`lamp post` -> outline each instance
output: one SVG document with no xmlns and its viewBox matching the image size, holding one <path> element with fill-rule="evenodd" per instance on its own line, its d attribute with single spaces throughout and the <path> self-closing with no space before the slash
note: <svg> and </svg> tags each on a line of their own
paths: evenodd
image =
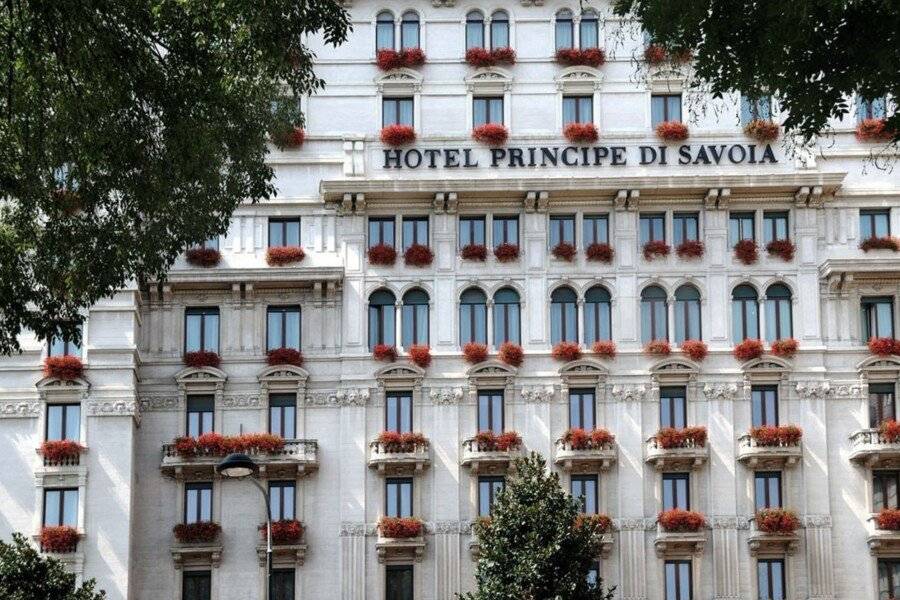
<svg viewBox="0 0 900 600">
<path fill-rule="evenodd" d="M 241 453 L 232 453 L 225 457 L 216 467 L 216 471 L 220 476 L 237 479 L 248 477 L 258 472 L 258 466 L 248 455 Z M 263 496 L 266 510 L 266 559 L 265 600 L 269 600 L 270 594 L 272 563 L 272 536 L 271 515 L 269 495 L 266 490 L 255 477 L 250 477 L 250 481 L 254 484 Z"/>
</svg>

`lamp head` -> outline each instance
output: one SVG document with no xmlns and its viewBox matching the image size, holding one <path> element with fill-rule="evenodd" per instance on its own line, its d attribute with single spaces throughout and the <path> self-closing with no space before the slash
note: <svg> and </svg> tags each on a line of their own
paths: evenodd
<svg viewBox="0 0 900 600">
<path fill-rule="evenodd" d="M 232 453 L 225 457 L 216 467 L 216 472 L 224 477 L 235 478 L 245 477 L 256 472 L 258 468 L 256 464 L 248 455 L 241 453 Z"/>
</svg>

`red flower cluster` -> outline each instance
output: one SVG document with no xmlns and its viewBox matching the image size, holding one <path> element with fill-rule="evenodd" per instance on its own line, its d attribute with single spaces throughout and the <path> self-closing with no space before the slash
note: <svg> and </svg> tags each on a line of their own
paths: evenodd
<svg viewBox="0 0 900 600">
<path fill-rule="evenodd" d="M 887 129 L 886 119 L 882 118 L 870 118 L 864 120 L 859 123 L 856 129 L 856 136 L 859 141 L 878 142 L 882 142 L 891 140 L 894 133 Z"/>
<path fill-rule="evenodd" d="M 373 356 L 375 360 L 389 362 L 394 362 L 397 357 L 397 351 L 395 346 L 386 344 L 376 344 L 373 349 Z"/>
<path fill-rule="evenodd" d="M 408 350 L 409 356 L 413 363 L 422 368 L 426 368 L 431 364 L 432 358 L 430 352 L 430 347 L 427 345 L 412 345 Z"/>
<path fill-rule="evenodd" d="M 676 253 L 680 258 L 689 259 L 698 258 L 702 257 L 705 251 L 705 247 L 704 243 L 698 240 L 687 240 L 676 246 Z"/>
<path fill-rule="evenodd" d="M 272 132 L 271 137 L 273 144 L 281 150 L 301 147 L 305 140 L 305 132 L 302 128 L 296 127 L 288 127 Z"/>
<path fill-rule="evenodd" d="M 69 553 L 75 551 L 79 540 L 79 535 L 76 529 L 70 526 L 46 526 L 41 529 L 40 536 L 40 544 L 42 551 L 56 553 Z"/>
<path fill-rule="evenodd" d="M 793 338 L 784 338 L 772 342 L 771 347 L 772 354 L 784 358 L 792 358 L 798 349 L 799 345 L 798 341 Z"/>
<path fill-rule="evenodd" d="M 485 361 L 488 355 L 487 345 L 473 342 L 468 342 L 463 348 L 463 353 L 467 362 L 471 364 L 476 364 Z"/>
<path fill-rule="evenodd" d="M 667 57 L 667 52 L 661 45 L 655 44 L 649 44 L 644 51 L 644 58 L 646 62 L 652 65 L 657 65 L 663 63 Z"/>
<path fill-rule="evenodd" d="M 209 543 L 215 541 L 221 531 L 221 527 L 218 523 L 206 521 L 202 521 L 187 524 L 183 523 L 179 524 L 174 527 L 173 532 L 177 540 L 182 543 Z"/>
<path fill-rule="evenodd" d="M 468 260 L 474 260 L 484 262 L 487 256 L 487 249 L 485 245 L 481 244 L 467 244 L 461 249 L 460 253 L 462 258 Z"/>
<path fill-rule="evenodd" d="M 579 428 L 571 428 L 565 432 L 562 438 L 563 442 L 568 445 L 572 450 L 584 450 L 599 449 L 610 446 L 615 440 L 615 436 L 607 430 L 602 428 L 598 428 L 591 430 L 586 430 Z"/>
<path fill-rule="evenodd" d="M 733 248 L 735 256 L 743 265 L 750 265 L 756 263 L 758 259 L 758 251 L 756 243 L 752 240 L 744 239 L 736 243 Z"/>
<path fill-rule="evenodd" d="M 519 367 L 522 363 L 524 359 L 524 353 L 521 347 L 517 344 L 510 342 L 505 342 L 499 347 L 498 358 L 503 362 L 514 367 Z"/>
<path fill-rule="evenodd" d="M 613 248 L 608 244 L 595 242 L 587 246 L 585 253 L 587 260 L 606 263 L 611 263 L 615 253 Z"/>
<path fill-rule="evenodd" d="M 882 422 L 879 426 L 879 435 L 888 443 L 894 443 L 900 440 L 900 423 L 899 423 L 893 419 L 889 419 Z"/>
<path fill-rule="evenodd" d="M 884 530 L 900 531 L 900 510 L 896 509 L 887 509 L 882 509 L 876 517 L 877 528 Z"/>
<path fill-rule="evenodd" d="M 397 254 L 395 249 L 393 246 L 381 243 L 370 247 L 367 253 L 369 264 L 373 265 L 390 266 L 395 264 Z"/>
<path fill-rule="evenodd" d="M 391 125 L 384 127 L 381 131 L 380 138 L 383 143 L 390 146 L 401 146 L 409 144 L 415 141 L 416 137 L 416 133 L 412 126 L 406 125 Z"/>
<path fill-rule="evenodd" d="M 659 240 L 655 240 L 644 243 L 642 251 L 645 260 L 650 261 L 657 257 L 664 257 L 669 255 L 671 248 L 665 241 Z"/>
<path fill-rule="evenodd" d="M 587 528 L 595 534 L 603 534 L 611 530 L 613 524 L 611 518 L 604 514 L 581 514 L 576 517 L 575 524 L 575 528 Z"/>
<path fill-rule="evenodd" d="M 681 345 L 682 352 L 691 359 L 698 362 L 702 361 L 708 356 L 708 348 L 706 343 L 700 340 L 685 340 Z"/>
<path fill-rule="evenodd" d="M 221 254 L 218 249 L 210 248 L 206 248 L 197 247 L 186 250 L 186 261 L 191 265 L 203 267 L 212 267 L 217 265 L 221 259 Z"/>
<path fill-rule="evenodd" d="M 429 442 L 427 438 L 422 434 L 417 432 L 409 432 L 401 433 L 394 431 L 384 431 L 379 436 L 377 440 L 385 452 L 392 453 L 397 453 L 414 452 L 417 446 L 428 446 Z"/>
<path fill-rule="evenodd" d="M 567 66 L 588 66 L 596 68 L 602 66 L 605 62 L 605 52 L 599 48 L 593 47 L 584 49 L 574 48 L 562 48 L 556 51 L 556 59 L 558 63 Z"/>
<path fill-rule="evenodd" d="M 558 343 L 552 348 L 552 357 L 561 361 L 568 362 L 580 359 L 582 356 L 582 352 L 578 344 L 574 342 L 568 342 L 564 341 Z"/>
<path fill-rule="evenodd" d="M 882 237 L 871 237 L 862 241 L 859 247 L 865 252 L 869 252 L 870 250 L 881 249 L 890 250 L 895 252 L 900 251 L 900 241 L 899 239 L 888 236 Z"/>
<path fill-rule="evenodd" d="M 277 435 L 266 433 L 260 433 L 242 434 L 234 436 L 226 436 L 216 433 L 205 433 L 196 438 L 187 436 L 177 438 L 174 442 L 176 453 L 183 457 L 188 458 L 199 455 L 210 456 L 223 456 L 230 453 L 239 452 L 271 453 L 281 451 L 284 447 L 284 439 Z"/>
<path fill-rule="evenodd" d="M 767 533 L 781 535 L 786 535 L 793 534 L 800 526 L 800 522 L 796 514 L 792 511 L 784 509 L 772 508 L 759 510 L 755 516 L 757 528 L 761 531 Z"/>
<path fill-rule="evenodd" d="M 490 50 L 478 47 L 467 50 L 465 58 L 466 62 L 471 66 L 478 68 L 494 66 L 498 64 L 514 65 L 516 61 L 516 52 L 511 48 L 507 47 Z"/>
<path fill-rule="evenodd" d="M 799 427 L 792 425 L 784 426 L 763 426 L 750 429 L 750 436 L 755 440 L 757 445 L 765 447 L 794 446 L 798 445 L 802 437 L 802 431 Z"/>
<path fill-rule="evenodd" d="M 296 544 L 301 540 L 304 531 L 303 524 L 297 520 L 280 520 L 271 522 L 272 543 L 277 545 Z M 263 540 L 266 540 L 266 523 L 262 523 L 259 528 Z"/>
<path fill-rule="evenodd" d="M 887 356 L 893 354 L 900 355 L 900 340 L 885 337 L 877 338 L 874 337 L 869 340 L 868 345 L 869 351 L 873 354 L 880 356 Z"/>
<path fill-rule="evenodd" d="M 40 454 L 44 457 L 45 461 L 52 463 L 59 463 L 77 457 L 86 449 L 77 442 L 72 440 L 48 440 L 43 442 L 39 450 Z"/>
<path fill-rule="evenodd" d="M 778 124 L 770 120 L 762 119 L 754 119 L 747 124 L 744 128 L 744 133 L 748 136 L 760 142 L 765 143 L 775 141 L 778 137 L 780 133 L 780 128 Z"/>
<path fill-rule="evenodd" d="M 220 367 L 220 357 L 216 352 L 206 351 L 194 351 L 192 352 L 186 352 L 183 357 L 183 361 L 185 365 L 196 368 L 207 367 Z"/>
<path fill-rule="evenodd" d="M 668 356 L 671 352 L 671 347 L 668 341 L 664 340 L 653 340 L 646 344 L 644 348 L 645 353 L 652 356 Z"/>
<path fill-rule="evenodd" d="M 658 124 L 656 128 L 656 133 L 659 138 L 666 141 L 682 141 L 687 139 L 689 135 L 688 127 L 683 123 L 679 121 L 665 121 Z"/>
<path fill-rule="evenodd" d="M 283 348 L 272 349 L 267 352 L 267 362 L 270 366 L 283 365 L 287 365 L 302 366 L 303 362 L 303 357 L 301 352 L 295 349 L 282 347 Z"/>
<path fill-rule="evenodd" d="M 659 447 L 663 449 L 694 447 L 704 447 L 707 439 L 707 431 L 705 427 L 701 426 L 687 427 L 679 429 L 668 427 L 660 429 L 655 436 Z"/>
<path fill-rule="evenodd" d="M 519 256 L 519 245 L 507 243 L 502 243 L 494 248 L 494 255 L 499 262 L 511 262 L 517 260 Z"/>
<path fill-rule="evenodd" d="M 786 262 L 793 260 L 795 252 L 795 247 L 792 241 L 788 239 L 772 240 L 766 246 L 766 250 L 770 256 L 779 256 Z"/>
<path fill-rule="evenodd" d="M 684 533 L 689 532 L 697 532 L 706 525 L 706 520 L 702 514 L 694 511 L 689 511 L 681 509 L 672 509 L 659 513 L 658 522 L 663 529 L 668 532 Z"/>
<path fill-rule="evenodd" d="M 552 248 L 551 252 L 553 256 L 559 259 L 571 262 L 577 254 L 577 250 L 573 244 L 566 242 L 561 242 Z"/>
<path fill-rule="evenodd" d="M 489 451 L 512 451 L 520 449 L 522 444 L 521 438 L 517 432 L 512 431 L 495 434 L 493 431 L 487 430 L 478 433 L 475 437 L 476 446 L 478 451 L 486 452 Z"/>
<path fill-rule="evenodd" d="M 615 342 L 611 341 L 597 341 L 592 346 L 592 352 L 596 355 L 602 358 L 613 359 L 615 358 L 617 351 Z"/>
<path fill-rule="evenodd" d="M 419 48 L 408 48 L 400 51 L 389 49 L 383 49 L 378 51 L 376 58 L 377 65 L 382 71 L 387 71 L 403 67 L 414 68 L 421 66 L 425 63 L 426 57 L 423 51 Z"/>
<path fill-rule="evenodd" d="M 83 364 L 79 357 L 68 355 L 62 356 L 53 356 L 45 358 L 43 371 L 46 377 L 52 377 L 64 380 L 73 380 L 81 377 L 83 373 Z"/>
<path fill-rule="evenodd" d="M 383 517 L 379 521 L 378 526 L 381 536 L 385 538 L 400 539 L 407 539 L 421 536 L 423 531 L 423 523 L 419 519 L 413 518 Z"/>
<path fill-rule="evenodd" d="M 566 139 L 572 143 L 589 144 L 596 142 L 599 136 L 598 129 L 594 123 L 570 123 L 564 127 L 563 133 Z"/>
<path fill-rule="evenodd" d="M 493 123 L 490 123 L 473 128 L 472 132 L 472 138 L 479 142 L 491 146 L 500 146 L 506 143 L 508 136 L 508 131 L 506 127 L 500 124 Z"/>
<path fill-rule="evenodd" d="M 757 339 L 747 339 L 735 346 L 733 350 L 733 354 L 736 359 L 742 361 L 748 361 L 762 356 L 764 349 L 762 341 Z"/>
<path fill-rule="evenodd" d="M 424 267 L 432 264 L 434 257 L 432 250 L 428 246 L 421 244 L 411 244 L 404 252 L 404 261 L 407 266 Z"/>
<path fill-rule="evenodd" d="M 266 258 L 268 266 L 281 266 L 297 262 L 301 262 L 305 257 L 305 253 L 302 247 L 298 246 L 278 246 L 274 247 L 268 247 Z"/>
</svg>

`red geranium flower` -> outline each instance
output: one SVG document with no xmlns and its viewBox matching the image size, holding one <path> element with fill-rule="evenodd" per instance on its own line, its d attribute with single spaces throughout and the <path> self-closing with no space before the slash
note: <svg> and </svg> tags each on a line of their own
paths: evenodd
<svg viewBox="0 0 900 600">
<path fill-rule="evenodd" d="M 799 346 L 799 344 L 797 340 L 793 338 L 784 338 L 772 342 L 771 347 L 772 353 L 783 358 L 792 358 L 796 352 Z"/>
<path fill-rule="evenodd" d="M 894 133 L 887 129 L 887 121 L 883 118 L 869 118 L 861 121 L 856 128 L 856 136 L 859 141 L 868 142 L 882 142 L 891 140 Z"/>
<path fill-rule="evenodd" d="M 301 146 L 305 140 L 305 131 L 299 127 L 286 127 L 277 130 L 271 134 L 272 143 L 281 150 L 297 148 Z"/>
<path fill-rule="evenodd" d="M 665 121 L 658 124 L 656 128 L 656 133 L 659 138 L 666 141 L 682 141 L 687 139 L 689 135 L 688 127 L 683 123 L 679 121 Z"/>
<path fill-rule="evenodd" d="M 702 257 L 705 251 L 705 247 L 704 243 L 698 240 L 687 240 L 676 246 L 676 254 L 681 258 L 689 259 Z"/>
<path fill-rule="evenodd" d="M 378 68 L 384 71 L 387 71 L 403 67 L 404 63 L 403 56 L 398 52 L 392 49 L 382 49 L 377 52 L 376 61 Z"/>
<path fill-rule="evenodd" d="M 859 247 L 865 252 L 876 249 L 881 249 L 890 250 L 895 252 L 900 251 L 900 242 L 895 238 L 888 236 L 882 237 L 871 237 L 861 242 Z"/>
<path fill-rule="evenodd" d="M 577 253 L 577 251 L 573 243 L 561 242 L 554 246 L 551 251 L 553 256 L 559 259 L 571 262 Z"/>
<path fill-rule="evenodd" d="M 187 524 L 183 523 L 176 525 L 173 530 L 175 536 L 178 541 L 182 543 L 209 543 L 215 541 L 222 529 L 218 523 L 206 521 L 201 521 Z"/>
<path fill-rule="evenodd" d="M 221 254 L 218 249 L 195 247 L 187 250 L 186 255 L 186 261 L 191 265 L 203 267 L 212 267 L 218 264 L 221 259 Z"/>
<path fill-rule="evenodd" d="M 485 361 L 488 355 L 487 345 L 483 344 L 471 342 L 464 346 L 463 351 L 466 361 L 472 364 L 476 364 Z"/>
<path fill-rule="evenodd" d="M 378 528 L 382 537 L 396 539 L 407 539 L 422 536 L 423 524 L 419 519 L 413 518 L 382 517 L 378 524 Z"/>
<path fill-rule="evenodd" d="M 900 344 L 898 341 L 888 337 L 883 337 L 879 338 L 873 337 L 869 340 L 868 345 L 869 351 L 873 354 L 880 356 L 886 356 L 898 353 L 898 347 Z"/>
<path fill-rule="evenodd" d="M 563 132 L 566 139 L 573 143 L 588 144 L 596 142 L 599 135 L 596 125 L 592 123 L 571 123 L 566 125 Z"/>
<path fill-rule="evenodd" d="M 373 265 L 390 266 L 395 264 L 397 254 L 395 249 L 393 246 L 385 244 L 377 244 L 369 248 L 367 253 L 369 264 Z"/>
<path fill-rule="evenodd" d="M 466 50 L 465 61 L 471 66 L 478 68 L 482 68 L 494 66 L 496 64 L 496 60 L 492 53 L 484 48 L 478 47 L 474 47 Z"/>
<path fill-rule="evenodd" d="M 407 48 L 401 51 L 401 56 L 402 66 L 409 68 L 416 68 L 424 65 L 426 61 L 426 57 L 423 51 L 419 48 Z"/>
<path fill-rule="evenodd" d="M 770 241 L 766 246 L 766 250 L 770 256 L 780 256 L 786 263 L 794 259 L 795 247 L 791 240 L 787 239 Z"/>
<path fill-rule="evenodd" d="M 46 526 L 41 529 L 40 538 L 40 544 L 42 551 L 56 553 L 69 553 L 75 551 L 80 537 L 76 529 L 70 526 Z"/>
<path fill-rule="evenodd" d="M 760 142 L 765 143 L 774 141 L 778 138 L 780 131 L 779 125 L 770 120 L 762 119 L 756 119 L 749 122 L 744 128 L 744 133 L 748 136 Z"/>
<path fill-rule="evenodd" d="M 672 509 L 659 513 L 658 518 L 658 522 L 665 531 L 670 532 L 694 532 L 698 531 L 706 525 L 705 518 L 701 513 L 679 509 Z"/>
<path fill-rule="evenodd" d="M 748 239 L 743 239 L 736 243 L 733 248 L 735 256 L 743 265 L 750 265 L 756 263 L 758 259 L 758 249 L 755 241 Z"/>
<path fill-rule="evenodd" d="M 876 516 L 876 522 L 879 529 L 894 531 L 900 531 L 900 510 L 885 508 Z"/>
<path fill-rule="evenodd" d="M 582 356 L 582 352 L 578 344 L 574 342 L 568 342 L 564 341 L 558 343 L 552 348 L 552 357 L 561 361 L 568 362 L 580 359 Z"/>
<path fill-rule="evenodd" d="M 650 44 L 645 48 L 644 55 L 645 61 L 652 65 L 656 65 L 660 64 L 666 60 L 667 53 L 663 47 L 657 44 Z"/>
<path fill-rule="evenodd" d="M 510 262 L 518 259 L 519 255 L 519 245 L 507 243 L 502 243 L 494 248 L 494 254 L 499 262 Z"/>
<path fill-rule="evenodd" d="M 589 244 L 585 250 L 586 258 L 591 261 L 594 261 L 606 263 L 611 263 L 615 253 L 613 248 L 607 243 L 594 243 Z"/>
<path fill-rule="evenodd" d="M 681 345 L 682 352 L 691 359 L 698 362 L 704 360 L 708 354 L 708 349 L 707 344 L 700 340 L 685 340 Z"/>
<path fill-rule="evenodd" d="M 85 449 L 82 445 L 73 440 L 48 440 L 43 442 L 39 451 L 47 463 L 59 463 L 79 457 Z"/>
<path fill-rule="evenodd" d="M 645 353 L 652 356 L 668 356 L 671 352 L 671 347 L 668 341 L 664 340 L 653 340 L 646 344 L 644 348 Z"/>
<path fill-rule="evenodd" d="M 666 257 L 670 252 L 670 246 L 665 241 L 659 240 L 647 241 L 643 246 L 643 255 L 645 260 L 650 261 L 657 257 Z"/>
<path fill-rule="evenodd" d="M 461 249 L 460 253 L 462 258 L 468 260 L 474 260 L 484 262 L 487 256 L 487 250 L 485 245 L 481 244 L 467 244 Z"/>
<path fill-rule="evenodd" d="M 421 244 L 411 244 L 404 252 L 404 261 L 407 266 L 422 267 L 428 266 L 432 263 L 434 256 L 432 251 L 428 246 Z"/>
<path fill-rule="evenodd" d="M 564 48 L 557 50 L 556 55 L 557 62 L 566 66 L 574 66 L 579 65 L 597 68 L 603 65 L 605 61 L 605 54 L 602 49 L 594 47 L 582 49 L 574 48 Z"/>
<path fill-rule="evenodd" d="M 592 346 L 592 352 L 599 357 L 610 359 L 614 359 L 616 355 L 617 350 L 615 342 L 611 341 L 597 341 Z"/>
<path fill-rule="evenodd" d="M 302 366 L 303 362 L 303 357 L 301 352 L 293 348 L 281 347 L 283 348 L 272 349 L 267 352 L 267 362 L 270 366 L 283 365 L 287 365 Z"/>
<path fill-rule="evenodd" d="M 396 360 L 397 356 L 396 348 L 392 345 L 384 344 L 376 344 L 373 349 L 373 356 L 376 360 L 388 362 L 392 362 Z"/>
<path fill-rule="evenodd" d="M 786 535 L 794 533 L 800 526 L 800 522 L 797 516 L 793 511 L 777 508 L 761 509 L 757 512 L 755 517 L 757 528 L 761 531 L 772 534 L 777 534 Z"/>
<path fill-rule="evenodd" d="M 186 352 L 183 357 L 184 364 L 190 367 L 198 368 L 207 366 L 219 368 L 220 364 L 220 357 L 216 352 L 206 351 L 196 351 L 192 352 Z"/>
<path fill-rule="evenodd" d="M 72 380 L 82 377 L 84 367 L 80 358 L 72 355 L 64 355 L 62 356 L 53 356 L 47 357 L 44 361 L 44 374 L 48 377 L 52 377 L 63 380 Z"/>
<path fill-rule="evenodd" d="M 304 529 L 302 523 L 297 520 L 280 520 L 271 522 L 272 543 L 278 545 L 287 545 L 299 543 L 303 535 Z M 259 530 L 264 541 L 266 540 L 267 533 L 266 529 L 267 525 L 264 523 L 259 526 Z"/>
<path fill-rule="evenodd" d="M 302 247 L 298 246 L 277 246 L 268 248 L 266 258 L 268 266 L 281 266 L 297 262 L 301 262 L 305 257 L 305 253 Z"/>
<path fill-rule="evenodd" d="M 499 348 L 498 357 L 501 361 L 514 367 L 518 367 L 522 364 L 524 357 L 524 353 L 521 347 L 517 344 L 510 342 L 504 342 Z"/>
<path fill-rule="evenodd" d="M 785 446 L 796 446 L 800 441 L 802 437 L 802 431 L 799 427 L 792 425 L 784 426 L 763 426 L 750 429 L 750 435 L 756 442 L 758 446 L 770 447 Z"/>
<path fill-rule="evenodd" d="M 472 138 L 479 142 L 491 146 L 500 146 L 506 143 L 508 136 L 508 131 L 506 127 L 501 124 L 493 123 L 490 123 L 473 128 L 472 132 Z"/>
<path fill-rule="evenodd" d="M 408 351 L 411 359 L 416 365 L 422 368 L 427 368 L 431 363 L 432 359 L 429 346 L 425 345 L 411 345 Z"/>
<path fill-rule="evenodd" d="M 762 341 L 758 339 L 746 339 L 734 347 L 733 353 L 736 359 L 742 361 L 746 361 L 758 358 L 763 355 L 764 349 Z"/>
<path fill-rule="evenodd" d="M 409 144 L 415 141 L 416 135 L 414 128 L 408 125 L 390 125 L 382 128 L 380 138 L 383 143 L 390 146 L 401 146 Z"/>
<path fill-rule="evenodd" d="M 514 65 L 516 62 L 516 52 L 510 47 L 503 47 L 499 48 L 496 48 L 491 51 L 491 55 L 494 61 L 498 64 Z"/>
<path fill-rule="evenodd" d="M 889 419 L 882 422 L 879 426 L 879 433 L 887 443 L 894 443 L 900 440 L 900 423 L 893 419 Z"/>
</svg>

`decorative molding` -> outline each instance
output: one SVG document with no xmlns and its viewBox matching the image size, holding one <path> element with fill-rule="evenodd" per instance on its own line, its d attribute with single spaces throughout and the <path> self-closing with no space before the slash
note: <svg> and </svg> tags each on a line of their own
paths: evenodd
<svg viewBox="0 0 900 600">
<path fill-rule="evenodd" d="M 0 403 L 0 418 L 29 418 L 41 416 L 41 403 L 37 401 L 4 401 Z"/>
<path fill-rule="evenodd" d="M 645 385 L 635 386 L 629 386 L 615 385 L 612 387 L 611 394 L 612 398 L 617 401 L 635 401 L 640 402 L 645 401 L 648 397 L 649 391 L 649 386 Z"/>
<path fill-rule="evenodd" d="M 813 528 L 832 528 L 832 519 L 831 515 L 825 514 L 819 515 L 806 515 L 801 518 L 804 527 Z"/>
<path fill-rule="evenodd" d="M 163 395 L 159 396 L 144 396 L 140 398 L 139 403 L 141 412 L 152 412 L 177 411 L 182 409 L 181 396 L 177 395 Z"/>
<path fill-rule="evenodd" d="M 222 406 L 226 408 L 235 409 L 256 409 L 262 407 L 261 397 L 257 394 L 227 394 L 223 396 Z"/>
<path fill-rule="evenodd" d="M 340 531 L 339 535 L 342 537 L 364 537 L 367 533 L 367 524 L 363 522 L 348 522 L 342 521 L 340 524 Z"/>
<path fill-rule="evenodd" d="M 746 530 L 750 529 L 749 517 L 733 516 L 713 516 L 708 519 L 711 529 L 725 529 Z"/>
<path fill-rule="evenodd" d="M 651 531 L 656 529 L 657 523 L 655 518 L 619 518 L 613 520 L 614 529 L 621 531 Z"/>
<path fill-rule="evenodd" d="M 796 391 L 801 398 L 808 399 L 824 399 L 833 396 L 834 393 L 829 382 L 818 382 L 812 381 L 810 382 L 798 382 L 796 385 Z"/>
<path fill-rule="evenodd" d="M 91 400 L 87 402 L 87 415 L 100 417 L 107 416 L 131 416 L 139 419 L 141 407 L 139 402 L 135 400 Z"/>
<path fill-rule="evenodd" d="M 429 529 L 435 534 L 472 534 L 472 523 L 469 521 L 435 521 Z"/>
<path fill-rule="evenodd" d="M 703 395 L 709 400 L 737 400 L 742 394 L 744 386 L 733 383 L 728 384 L 706 384 L 703 388 Z"/>
<path fill-rule="evenodd" d="M 332 392 L 321 392 L 308 395 L 305 399 L 305 404 L 308 406 L 341 407 L 346 406 L 365 406 L 368 402 L 370 398 L 370 393 L 368 388 L 354 388 L 352 389 L 343 389 Z"/>
<path fill-rule="evenodd" d="M 529 403 L 548 403 L 553 401 L 556 392 L 552 386 L 533 386 L 535 387 L 523 388 L 521 391 L 521 396 L 524 402 Z"/>
<path fill-rule="evenodd" d="M 429 395 L 434 405 L 453 405 L 461 403 L 464 397 L 464 392 L 462 387 L 449 387 L 445 388 L 430 388 Z"/>
</svg>

